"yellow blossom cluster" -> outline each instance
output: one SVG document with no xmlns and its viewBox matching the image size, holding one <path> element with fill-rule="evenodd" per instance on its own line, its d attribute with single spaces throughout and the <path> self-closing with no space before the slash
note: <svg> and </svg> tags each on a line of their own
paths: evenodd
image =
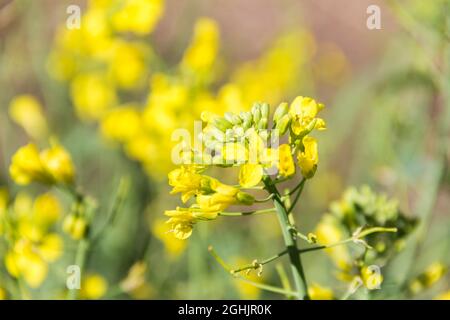
<svg viewBox="0 0 450 320">
<path fill-rule="evenodd" d="M 63 244 L 61 237 L 52 231 L 55 224 L 60 218 L 62 209 L 58 199 L 49 193 L 42 194 L 33 200 L 27 193 L 18 193 L 8 209 L 3 202 L 8 201 L 6 192 L 2 192 L 0 207 L 0 229 L 7 240 L 9 248 L 5 255 L 4 262 L 7 270 L 12 277 L 23 279 L 30 287 L 35 288 L 40 286 L 47 276 L 49 269 L 49 264 L 55 261 L 61 256 Z"/>
</svg>

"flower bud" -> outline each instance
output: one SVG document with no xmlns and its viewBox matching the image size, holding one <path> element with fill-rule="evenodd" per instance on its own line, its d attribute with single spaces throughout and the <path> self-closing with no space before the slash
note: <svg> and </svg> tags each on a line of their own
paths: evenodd
<svg viewBox="0 0 450 320">
<path fill-rule="evenodd" d="M 289 106 L 288 103 L 284 102 L 280 104 L 276 109 L 273 116 L 273 120 L 274 122 L 278 122 L 281 118 L 287 114 L 289 110 Z"/>
<path fill-rule="evenodd" d="M 261 106 L 261 114 L 262 118 L 266 118 L 267 119 L 269 115 L 269 104 L 267 103 L 263 103 Z"/>
<path fill-rule="evenodd" d="M 285 114 L 285 115 L 281 117 L 277 123 L 275 128 L 279 130 L 280 135 L 283 135 L 287 130 L 291 121 L 291 117 L 287 114 Z"/>
<path fill-rule="evenodd" d="M 238 125 L 242 123 L 242 121 L 240 117 L 233 113 L 229 112 L 225 112 L 224 116 L 226 120 L 233 124 L 234 125 Z"/>
<path fill-rule="evenodd" d="M 246 205 L 251 205 L 253 204 L 255 200 L 253 196 L 252 195 L 245 192 L 239 192 L 236 194 L 236 198 L 239 202 L 240 203 Z"/>
<path fill-rule="evenodd" d="M 251 111 L 253 116 L 253 120 L 256 125 L 260 120 L 261 118 L 261 105 L 259 103 L 255 103 L 253 106 Z"/>
<path fill-rule="evenodd" d="M 225 118 L 219 117 L 218 117 L 214 119 L 213 122 L 216 128 L 217 128 L 223 132 L 224 132 L 228 129 L 232 128 L 232 123 L 228 122 Z"/>
</svg>

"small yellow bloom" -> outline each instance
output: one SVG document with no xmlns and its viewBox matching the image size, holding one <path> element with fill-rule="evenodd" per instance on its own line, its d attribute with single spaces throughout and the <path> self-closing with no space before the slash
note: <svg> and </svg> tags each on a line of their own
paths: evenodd
<svg viewBox="0 0 450 320">
<path fill-rule="evenodd" d="M 315 283 L 312 284 L 308 286 L 308 294 L 311 300 L 333 300 L 334 296 L 333 291 L 329 288 L 323 287 Z"/>
<path fill-rule="evenodd" d="M 444 292 L 440 294 L 433 299 L 437 300 L 450 300 L 450 290 L 445 292 Z"/>
<path fill-rule="evenodd" d="M 290 107 L 289 113 L 292 119 L 291 126 L 292 132 L 296 135 L 303 135 L 314 129 L 322 130 L 326 128 L 324 120 L 320 118 L 316 118 L 318 113 L 325 105 L 318 103 L 312 98 L 299 96 L 295 98 Z"/>
<path fill-rule="evenodd" d="M 80 290 L 80 296 L 84 299 L 98 299 L 104 296 L 108 288 L 108 284 L 106 280 L 100 275 L 96 274 L 92 274 L 87 276 L 82 282 Z"/>
<path fill-rule="evenodd" d="M 379 289 L 382 282 L 383 282 L 383 278 L 382 274 L 375 269 L 376 270 L 369 268 L 371 267 L 364 266 L 361 270 L 361 277 L 366 288 L 370 290 Z"/>
<path fill-rule="evenodd" d="M 442 263 L 438 262 L 433 262 L 435 263 L 430 264 L 425 270 L 423 274 L 424 278 L 424 284 L 428 287 L 432 286 L 434 284 L 441 279 L 443 275 L 445 275 L 447 269 Z"/>
<path fill-rule="evenodd" d="M 6 300 L 7 296 L 6 291 L 2 288 L 0 286 L 0 300 Z"/>
<path fill-rule="evenodd" d="M 182 201 L 185 202 L 194 195 L 199 193 L 201 186 L 202 176 L 194 171 L 196 170 L 191 166 L 183 166 L 170 172 L 168 176 L 169 180 L 169 184 L 173 187 L 171 194 L 174 194 L 180 192 L 182 193 Z"/>
<path fill-rule="evenodd" d="M 104 136 L 110 139 L 120 142 L 125 143 L 129 141 L 138 135 L 142 129 L 141 120 L 139 111 L 137 107 L 133 105 L 127 105 L 120 108 L 115 109 L 110 112 L 102 119 L 101 124 L 101 131 Z"/>
<path fill-rule="evenodd" d="M 19 125 L 23 127 L 27 134 L 35 139 L 42 139 L 46 137 L 48 133 L 47 123 L 44 117 L 42 112 L 42 108 L 40 104 L 36 99 L 36 98 L 30 95 L 21 95 L 16 97 L 11 101 L 9 109 L 10 115 L 13 120 Z"/>
<path fill-rule="evenodd" d="M 39 153 L 39 151 L 35 144 L 29 144 L 23 147 L 22 147 L 13 155 L 9 171 L 12 178 L 16 183 L 22 185 L 26 185 L 34 181 L 35 181 L 47 184 L 47 183 L 51 183 L 52 178 L 46 173 L 42 162 Z"/>
<path fill-rule="evenodd" d="M 278 166 L 279 174 L 282 176 L 287 177 L 291 176 L 296 173 L 295 172 L 295 164 L 291 153 L 291 149 L 289 145 L 287 144 L 282 144 L 279 148 L 279 162 Z"/>
<path fill-rule="evenodd" d="M 121 2 L 122 4 L 118 12 L 116 12 L 112 18 L 113 25 L 116 30 L 120 32 L 132 32 L 141 35 L 148 34 L 152 32 L 163 13 L 164 9 L 164 0 L 126 0 Z"/>
<path fill-rule="evenodd" d="M 56 222 L 60 217 L 62 209 L 61 205 L 56 197 L 49 193 L 45 193 L 37 197 L 34 202 L 33 207 L 33 213 L 35 221 L 40 225 L 48 226 Z"/>
<path fill-rule="evenodd" d="M 85 219 L 85 218 L 77 216 L 70 214 L 64 219 L 62 229 L 63 227 L 63 231 L 70 235 L 74 240 L 79 240 L 83 238 L 86 232 L 87 228 L 87 223 Z"/>
<path fill-rule="evenodd" d="M 167 224 L 161 219 L 156 219 L 151 226 L 151 230 L 154 236 L 160 240 L 164 245 L 166 251 L 170 257 L 177 257 L 183 252 L 186 247 L 186 242 L 174 237 L 169 233 L 170 229 L 169 229 Z"/>
<path fill-rule="evenodd" d="M 108 81 L 104 75 L 94 73 L 90 74 L 80 74 L 76 76 L 71 84 L 71 97 L 79 117 L 84 120 L 96 120 L 101 118 L 109 109 L 115 105 L 116 101 L 116 93 L 113 85 Z"/>
<path fill-rule="evenodd" d="M 303 141 L 304 151 L 299 151 L 297 156 L 298 164 L 301 170 L 303 177 L 308 179 L 313 177 L 317 168 L 318 160 L 318 154 L 317 141 L 313 137 L 305 136 L 302 141 Z"/>
<path fill-rule="evenodd" d="M 264 171 L 262 166 L 257 164 L 245 164 L 241 166 L 239 174 L 239 182 L 241 186 L 245 188 L 249 188 L 255 186 L 260 183 L 263 177 Z"/>
<path fill-rule="evenodd" d="M 72 184 L 74 179 L 75 174 L 75 170 L 72 161 L 71 157 L 67 151 L 61 146 L 55 143 L 51 148 L 43 150 L 41 153 L 40 158 L 46 172 L 50 174 L 55 182 L 66 184 Z"/>
<path fill-rule="evenodd" d="M 184 240 L 191 236 L 193 227 L 195 221 L 192 215 L 183 215 L 179 216 L 172 217 L 166 222 L 170 227 L 170 231 L 174 233 L 175 237 L 179 239 Z M 171 211 L 166 211 L 165 214 L 171 216 L 167 213 Z"/>
</svg>

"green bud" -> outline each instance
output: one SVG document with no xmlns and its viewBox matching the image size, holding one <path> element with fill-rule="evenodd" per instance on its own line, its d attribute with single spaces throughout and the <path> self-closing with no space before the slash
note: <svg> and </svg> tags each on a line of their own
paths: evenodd
<svg viewBox="0 0 450 320">
<path fill-rule="evenodd" d="M 253 116 L 253 120 L 256 125 L 260 120 L 261 118 L 261 105 L 259 103 L 255 103 L 253 106 L 251 111 Z"/>
<path fill-rule="evenodd" d="M 226 112 L 224 115 L 225 119 L 234 125 L 238 125 L 242 123 L 242 121 L 240 117 L 235 114 L 230 112 Z"/>
<path fill-rule="evenodd" d="M 215 139 L 219 141 L 224 142 L 225 140 L 225 133 L 217 128 L 218 127 L 212 127 L 210 130 L 210 132 Z"/>
<path fill-rule="evenodd" d="M 264 102 L 261 106 L 261 115 L 263 119 L 265 118 L 267 119 L 269 115 L 269 104 L 265 103 Z"/>
<path fill-rule="evenodd" d="M 241 204 L 247 205 L 251 205 L 253 204 L 255 200 L 253 196 L 252 195 L 245 192 L 238 192 L 236 196 L 236 198 L 239 202 Z"/>
<path fill-rule="evenodd" d="M 257 126 L 258 129 L 267 129 L 268 122 L 267 118 L 262 118 L 259 122 Z"/>
<path fill-rule="evenodd" d="M 228 129 L 232 128 L 232 123 L 231 123 L 224 118 L 222 117 L 218 117 L 213 120 L 214 125 L 220 130 L 224 132 Z"/>
<path fill-rule="evenodd" d="M 287 130 L 291 121 L 291 117 L 287 114 L 285 114 L 285 115 L 281 117 L 279 121 L 277 121 L 276 126 L 275 128 L 279 130 L 281 136 L 282 135 L 283 135 Z"/>
<path fill-rule="evenodd" d="M 273 116 L 273 120 L 274 122 L 278 122 L 282 117 L 288 113 L 289 107 L 288 103 L 284 102 L 280 104 L 276 109 Z"/>
</svg>

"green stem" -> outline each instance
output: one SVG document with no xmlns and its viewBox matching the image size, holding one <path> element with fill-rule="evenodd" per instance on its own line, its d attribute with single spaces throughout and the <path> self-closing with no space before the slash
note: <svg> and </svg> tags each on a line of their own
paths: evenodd
<svg viewBox="0 0 450 320">
<path fill-rule="evenodd" d="M 80 269 L 80 276 L 83 277 L 83 274 L 86 263 L 87 258 L 87 254 L 90 246 L 89 240 L 85 238 L 81 239 L 78 245 L 75 260 L 75 265 L 77 265 Z M 67 298 L 70 300 L 74 300 L 77 299 L 78 293 L 78 289 L 73 289 L 69 290 Z"/>
<path fill-rule="evenodd" d="M 262 214 L 275 212 L 277 210 L 274 208 L 270 208 L 268 209 L 264 209 L 246 212 L 221 212 L 217 215 L 222 216 L 236 217 L 241 216 L 253 215 Z"/>
<path fill-rule="evenodd" d="M 255 259 L 253 263 L 247 264 L 232 270 L 231 271 L 233 274 L 248 270 L 262 268 L 260 267 L 271 262 L 277 259 L 286 254 L 287 254 L 287 250 L 285 250 L 281 252 L 268 258 L 261 261 L 256 260 Z"/>
<path fill-rule="evenodd" d="M 309 299 L 306 280 L 296 242 L 295 236 L 291 231 L 291 225 L 289 222 L 288 213 L 281 199 L 281 197 L 276 187 L 273 183 L 270 177 L 266 176 L 263 181 L 266 189 L 269 193 L 274 194 L 273 202 L 277 211 L 277 214 L 286 247 L 290 260 L 291 269 L 297 293 L 296 296 L 299 299 Z"/>
</svg>

